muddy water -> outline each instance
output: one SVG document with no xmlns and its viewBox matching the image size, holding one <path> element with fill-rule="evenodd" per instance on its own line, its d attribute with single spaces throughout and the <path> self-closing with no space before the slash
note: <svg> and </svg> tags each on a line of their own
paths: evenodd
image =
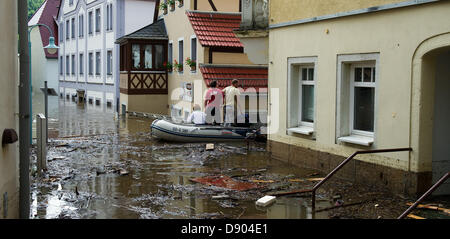
<svg viewBox="0 0 450 239">
<path fill-rule="evenodd" d="M 285 191 L 304 188 L 310 185 L 293 180 L 307 177 L 315 172 L 291 167 L 279 161 L 271 159 L 263 144 L 252 144 L 249 151 L 242 143 L 216 144 L 214 151 L 205 151 L 205 144 L 175 144 L 156 141 L 150 138 L 150 119 L 131 117 L 118 119 L 111 108 L 91 105 L 79 105 L 61 99 L 50 115 L 49 129 L 50 141 L 48 156 L 48 171 L 43 177 L 33 176 L 31 218 L 38 218 L 239 218 L 328 218 L 327 212 L 311 214 L 309 197 L 279 197 L 273 205 L 263 208 L 255 206 L 255 201 L 270 192 Z M 190 179 L 211 175 L 226 175 L 236 180 L 250 182 L 258 180 L 258 188 L 243 192 L 195 183 Z M 329 202 L 318 195 L 318 207 L 330 207 Z M 226 195 L 228 199 L 212 200 L 215 195 Z"/>
</svg>

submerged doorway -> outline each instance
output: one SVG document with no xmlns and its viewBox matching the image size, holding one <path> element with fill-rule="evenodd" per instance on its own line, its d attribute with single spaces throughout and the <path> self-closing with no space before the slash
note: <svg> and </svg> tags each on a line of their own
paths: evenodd
<svg viewBox="0 0 450 239">
<path fill-rule="evenodd" d="M 432 138 L 432 182 L 433 184 L 446 173 L 450 171 L 450 49 L 448 48 L 438 52 L 435 57 L 435 76 L 434 99 L 433 135 Z M 450 195 L 450 181 L 448 180 L 435 191 L 434 195 Z"/>
</svg>

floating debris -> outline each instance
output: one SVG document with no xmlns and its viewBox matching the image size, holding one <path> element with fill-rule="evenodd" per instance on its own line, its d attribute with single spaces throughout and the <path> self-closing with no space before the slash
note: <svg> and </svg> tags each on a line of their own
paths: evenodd
<svg viewBox="0 0 450 239">
<path fill-rule="evenodd" d="M 256 201 L 256 205 L 258 206 L 265 207 L 275 202 L 276 198 L 275 196 L 271 196 L 267 195 L 263 197 Z"/>
<path fill-rule="evenodd" d="M 198 178 L 190 179 L 190 181 L 208 185 L 210 186 L 212 185 L 218 187 L 224 188 L 241 191 L 244 191 L 257 188 L 259 187 L 256 184 L 247 182 L 243 182 L 235 180 L 227 176 L 223 175 L 220 175 L 216 176 L 210 176 Z"/>
</svg>

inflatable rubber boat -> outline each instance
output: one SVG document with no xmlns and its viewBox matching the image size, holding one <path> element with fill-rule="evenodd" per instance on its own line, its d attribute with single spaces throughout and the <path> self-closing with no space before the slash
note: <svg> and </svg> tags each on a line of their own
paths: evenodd
<svg viewBox="0 0 450 239">
<path fill-rule="evenodd" d="M 178 142 L 211 142 L 234 141 L 245 140 L 250 134 L 255 134 L 256 130 L 251 128 L 237 127 L 229 127 L 206 125 L 183 124 L 177 123 L 172 122 L 164 120 L 154 120 L 151 126 L 151 133 L 153 137 L 167 141 Z"/>
</svg>

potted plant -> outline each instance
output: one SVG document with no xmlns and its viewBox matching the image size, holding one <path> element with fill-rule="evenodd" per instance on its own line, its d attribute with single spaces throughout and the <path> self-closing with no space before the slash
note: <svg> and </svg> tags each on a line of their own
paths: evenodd
<svg viewBox="0 0 450 239">
<path fill-rule="evenodd" d="M 165 67 L 163 68 L 166 68 L 168 72 L 172 72 L 173 71 L 173 67 L 172 63 L 168 62 L 164 62 L 163 66 Z"/>
<path fill-rule="evenodd" d="M 167 3 L 163 2 L 161 2 L 160 7 L 160 9 L 164 11 L 164 15 L 168 13 L 168 7 Z"/>
<path fill-rule="evenodd" d="M 177 69 L 178 72 L 183 72 L 183 64 L 182 63 L 178 63 L 175 59 L 174 64 L 174 68 Z"/>
<path fill-rule="evenodd" d="M 189 67 L 190 65 L 191 71 L 196 71 L 196 61 L 189 58 L 189 57 L 186 59 L 186 63 Z"/>
<path fill-rule="evenodd" d="M 170 11 L 174 11 L 175 9 L 175 0 L 168 0 L 167 3 L 170 7 Z"/>
<path fill-rule="evenodd" d="M 177 5 L 181 8 L 183 6 L 184 0 L 176 0 L 180 3 Z"/>
</svg>

